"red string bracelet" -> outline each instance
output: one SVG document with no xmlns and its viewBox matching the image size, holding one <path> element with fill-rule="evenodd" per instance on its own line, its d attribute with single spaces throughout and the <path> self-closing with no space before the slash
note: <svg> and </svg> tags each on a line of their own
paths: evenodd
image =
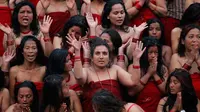
<svg viewBox="0 0 200 112">
<path fill-rule="evenodd" d="M 139 64 L 138 66 L 135 65 L 131 66 L 135 69 L 140 69 L 140 68 Z"/>
<path fill-rule="evenodd" d="M 189 71 L 191 68 L 191 66 L 185 63 L 182 67 L 183 68 Z"/>
<path fill-rule="evenodd" d="M 163 81 L 160 79 L 154 82 L 158 85 L 162 84 Z"/>
</svg>

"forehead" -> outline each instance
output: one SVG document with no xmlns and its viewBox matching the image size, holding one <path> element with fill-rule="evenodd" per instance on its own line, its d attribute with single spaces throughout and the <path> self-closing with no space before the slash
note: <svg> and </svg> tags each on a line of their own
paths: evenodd
<svg viewBox="0 0 200 112">
<path fill-rule="evenodd" d="M 95 52 L 108 52 L 108 48 L 107 50 L 106 46 L 102 45 L 98 46 L 97 46 L 94 51 Z"/>
<path fill-rule="evenodd" d="M 110 39 L 110 35 L 107 33 L 103 33 L 101 36 L 101 38 L 106 39 Z"/>
<path fill-rule="evenodd" d="M 31 40 L 28 40 L 26 41 L 24 46 L 36 46 L 36 45 L 35 41 Z"/>
<path fill-rule="evenodd" d="M 150 27 L 160 27 L 160 24 L 157 22 L 153 23 L 152 24 L 151 22 Z"/>
<path fill-rule="evenodd" d="M 174 76 L 173 76 L 169 79 L 171 80 L 180 81 Z"/>
<path fill-rule="evenodd" d="M 32 90 L 30 88 L 26 87 L 23 87 L 19 89 L 18 94 L 22 95 L 23 94 L 32 94 Z"/>
<path fill-rule="evenodd" d="M 32 10 L 30 6 L 26 5 L 24 7 L 23 5 L 20 9 L 20 11 L 23 10 Z"/>
<path fill-rule="evenodd" d="M 157 46 L 151 46 L 151 48 L 150 46 L 148 50 L 151 50 L 155 51 L 156 50 L 157 52 L 158 48 Z"/>
<path fill-rule="evenodd" d="M 78 26 L 73 26 L 69 29 L 77 30 L 75 31 L 80 31 L 82 29 Z"/>
<path fill-rule="evenodd" d="M 112 6 L 112 10 L 110 11 L 116 12 L 114 11 L 119 11 L 124 10 L 122 4 L 118 3 L 119 4 L 115 4 Z"/>
<path fill-rule="evenodd" d="M 190 34 L 200 34 L 200 30 L 196 28 L 192 29 L 187 33 Z"/>
</svg>

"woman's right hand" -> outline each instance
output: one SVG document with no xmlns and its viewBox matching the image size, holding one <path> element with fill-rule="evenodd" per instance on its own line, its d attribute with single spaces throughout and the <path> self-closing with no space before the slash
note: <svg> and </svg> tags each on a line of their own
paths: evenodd
<svg viewBox="0 0 200 112">
<path fill-rule="evenodd" d="M 155 58 L 150 62 L 150 66 L 148 67 L 148 71 L 147 72 L 151 75 L 155 75 L 157 70 L 157 58 Z"/>
<path fill-rule="evenodd" d="M 7 49 L 4 53 L 2 59 L 3 63 L 9 63 L 15 56 L 16 55 L 15 50 L 11 50 Z"/>
<path fill-rule="evenodd" d="M 59 111 L 60 112 L 67 112 L 67 107 L 66 103 L 62 103 L 60 108 Z"/>
<path fill-rule="evenodd" d="M 173 109 L 177 110 L 175 111 L 180 111 L 182 108 L 182 94 L 183 93 L 179 92 L 177 94 L 176 100 L 174 104 Z"/>
<path fill-rule="evenodd" d="M 85 40 L 82 44 L 83 49 L 84 53 L 84 58 L 90 58 L 90 47 L 88 42 L 86 41 Z"/>
<path fill-rule="evenodd" d="M 86 19 L 88 24 L 90 28 L 96 28 L 96 27 L 98 24 L 98 20 L 99 19 L 95 18 L 95 21 L 92 15 L 92 13 L 88 13 L 90 12 L 86 13 Z"/>
<path fill-rule="evenodd" d="M 135 61 L 135 59 L 139 60 L 142 55 L 146 49 L 146 48 L 147 47 L 143 48 L 143 43 L 141 41 L 137 41 L 136 45 L 135 50 L 134 49 L 132 56 L 133 54 L 133 58 Z"/>
<path fill-rule="evenodd" d="M 80 50 L 81 48 L 81 37 L 79 37 L 78 41 L 74 35 L 67 34 L 69 35 L 67 37 L 66 35 L 67 41 L 68 39 L 67 43 L 72 46 L 73 46 L 75 50 Z"/>
</svg>

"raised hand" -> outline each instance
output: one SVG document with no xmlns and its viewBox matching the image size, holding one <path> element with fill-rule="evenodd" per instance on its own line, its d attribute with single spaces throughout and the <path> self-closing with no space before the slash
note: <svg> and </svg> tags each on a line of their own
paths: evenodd
<svg viewBox="0 0 200 112">
<path fill-rule="evenodd" d="M 49 34 L 49 30 L 51 25 L 53 21 L 53 19 L 49 16 L 44 16 L 42 23 L 40 21 L 39 23 L 41 32 L 44 34 Z"/>
<path fill-rule="evenodd" d="M 13 32 L 13 31 L 8 24 L 3 25 L 3 24 L 0 23 L 0 30 L 1 30 L 8 35 L 12 34 Z"/>
<path fill-rule="evenodd" d="M 77 40 L 74 35 L 67 34 L 69 35 L 67 37 L 66 35 L 67 41 L 68 39 L 67 43 L 74 47 L 75 50 L 80 50 L 81 46 L 81 38 L 80 36 L 78 40 Z"/>
<path fill-rule="evenodd" d="M 131 39 L 124 44 L 122 44 L 122 46 L 118 48 L 118 53 L 119 55 L 123 55 L 124 54 L 124 50 L 130 43 Z"/>
<path fill-rule="evenodd" d="M 68 9 L 72 9 L 73 8 L 75 4 L 75 0 L 66 0 L 66 4 L 68 8 Z"/>
<path fill-rule="evenodd" d="M 182 94 L 183 93 L 179 92 L 177 94 L 176 100 L 174 104 L 173 109 L 177 110 L 175 111 L 180 111 L 182 108 Z"/>
<path fill-rule="evenodd" d="M 86 13 L 86 19 L 88 24 L 90 28 L 96 28 L 96 27 L 98 24 L 98 20 L 99 19 L 95 18 L 95 21 L 92 15 L 92 13 L 88 13 L 90 12 Z"/>
<path fill-rule="evenodd" d="M 83 3 L 90 4 L 91 4 L 91 0 L 82 0 L 85 2 Z"/>
<path fill-rule="evenodd" d="M 140 59 L 140 58 L 146 49 L 146 48 L 147 47 L 143 48 L 143 43 L 141 41 L 137 41 L 135 49 L 133 52 L 133 59 Z"/>
<path fill-rule="evenodd" d="M 15 56 L 16 55 L 15 50 L 9 50 L 7 49 L 4 53 L 2 59 L 3 63 L 9 63 Z"/>
<path fill-rule="evenodd" d="M 143 23 L 138 26 L 138 28 L 135 24 L 133 28 L 136 34 L 140 34 L 142 31 L 148 27 L 146 22 L 143 22 Z"/>
<path fill-rule="evenodd" d="M 60 106 L 59 112 L 67 112 L 67 107 L 66 103 L 62 103 L 61 108 Z"/>
<path fill-rule="evenodd" d="M 150 64 L 150 66 L 148 68 L 147 72 L 152 75 L 156 75 L 155 74 L 157 70 L 157 58 L 154 58 Z"/>
<path fill-rule="evenodd" d="M 90 46 L 88 42 L 86 41 L 85 40 L 82 44 L 83 49 L 84 53 L 84 58 L 90 58 Z"/>
</svg>

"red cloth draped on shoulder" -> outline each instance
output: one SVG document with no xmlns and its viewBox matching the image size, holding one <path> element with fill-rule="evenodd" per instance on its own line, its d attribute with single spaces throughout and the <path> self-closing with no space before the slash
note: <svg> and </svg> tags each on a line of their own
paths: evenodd
<svg viewBox="0 0 200 112">
<path fill-rule="evenodd" d="M 148 82 L 143 89 L 139 94 L 137 98 L 136 104 L 138 104 L 144 111 L 149 112 L 156 112 L 157 108 L 159 102 L 162 97 L 162 95 L 156 84 L 155 85 L 154 81 L 148 81 Z"/>
<path fill-rule="evenodd" d="M 0 6 L 0 15 L 1 15 L 0 19 L 0 23 L 4 25 L 7 24 L 10 26 L 11 24 L 11 9 L 8 7 L 4 6 Z M 2 56 L 4 52 L 3 43 L 4 32 L 0 30 L 0 56 Z"/>
<path fill-rule="evenodd" d="M 200 98 L 200 73 L 194 73 L 190 75 L 192 80 L 193 85 L 197 96 L 199 100 Z"/>
<path fill-rule="evenodd" d="M 50 27 L 50 31 L 49 32 L 52 42 L 53 42 L 53 38 L 55 35 L 56 34 L 60 32 L 64 26 L 67 21 L 68 21 L 71 16 L 69 11 L 68 10 L 65 12 L 53 12 L 46 14 L 49 15 L 53 20 L 53 21 Z M 41 22 L 43 18 L 42 16 L 38 16 L 38 18 Z"/>
<path fill-rule="evenodd" d="M 82 91 L 82 89 L 80 85 L 79 84 L 75 84 L 71 86 L 70 85 L 70 89 L 74 90 L 75 91 Z"/>
<path fill-rule="evenodd" d="M 96 82 L 92 81 L 88 84 L 84 85 L 83 90 L 83 102 L 82 104 L 83 108 L 83 112 L 94 112 L 92 106 L 92 101 L 91 101 L 93 96 L 97 91 L 102 89 L 106 89 L 112 92 L 117 98 L 122 99 L 122 95 L 121 94 L 119 82 L 115 80 L 113 80 L 107 79 L 109 80 L 98 81 Z M 102 83 L 102 87 L 101 85 Z"/>
<path fill-rule="evenodd" d="M 28 0 L 36 7 L 37 4 L 39 0 Z"/>
<path fill-rule="evenodd" d="M 101 25 L 101 15 L 96 14 L 92 14 L 95 21 L 95 19 L 96 17 L 98 21 L 98 25 Z"/>
<path fill-rule="evenodd" d="M 38 92 L 39 97 L 40 99 L 42 95 L 43 83 L 44 82 L 33 82 L 35 85 Z M 17 82 L 16 81 L 15 86 L 21 83 L 23 82 Z"/>
</svg>

